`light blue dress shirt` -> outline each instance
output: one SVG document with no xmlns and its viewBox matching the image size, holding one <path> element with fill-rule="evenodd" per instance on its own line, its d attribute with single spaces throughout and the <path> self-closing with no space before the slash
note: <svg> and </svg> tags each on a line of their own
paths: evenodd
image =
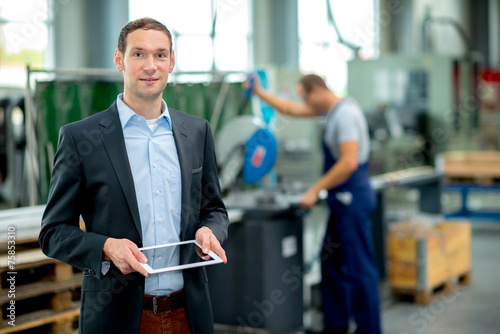
<svg viewBox="0 0 500 334">
<path fill-rule="evenodd" d="M 172 125 L 169 112 L 166 103 L 162 99 L 161 116 L 155 120 L 149 120 L 150 126 L 144 117 L 137 114 L 122 101 L 123 93 L 117 97 L 117 106 L 122 127 L 129 161 L 133 177 L 139 211 L 142 230 L 142 239 L 144 247 L 169 243 L 180 241 L 181 187 L 181 176 L 180 167 L 172 130 Z M 150 275 L 145 281 L 145 294 L 159 295 L 168 294 L 182 289 L 184 285 L 182 271 L 170 272 Z M 179 252 L 172 254 L 155 254 L 154 259 L 148 259 L 148 263 L 153 267 L 152 261 L 178 265 L 180 261 Z"/>
</svg>

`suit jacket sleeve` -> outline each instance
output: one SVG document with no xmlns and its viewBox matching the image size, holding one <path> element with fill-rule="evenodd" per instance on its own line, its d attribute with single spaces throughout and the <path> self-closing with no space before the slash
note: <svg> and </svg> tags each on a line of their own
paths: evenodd
<svg viewBox="0 0 500 334">
<path fill-rule="evenodd" d="M 202 193 L 200 211 L 200 227 L 205 226 L 210 228 L 221 244 L 226 240 L 229 222 L 226 209 L 221 197 L 221 190 L 217 170 L 217 166 L 214 147 L 214 142 L 211 134 L 211 130 L 208 122 L 205 120 L 205 148 L 202 181 Z"/>
<path fill-rule="evenodd" d="M 101 272 L 102 249 L 107 237 L 91 232 L 84 233 L 79 227 L 79 221 L 81 212 L 82 198 L 85 189 L 85 185 L 80 158 L 71 132 L 68 127 L 62 127 L 59 136 L 58 149 L 55 157 L 47 205 L 43 216 L 39 240 L 42 251 L 48 256 L 61 260 L 85 272 L 100 278 Z"/>
</svg>

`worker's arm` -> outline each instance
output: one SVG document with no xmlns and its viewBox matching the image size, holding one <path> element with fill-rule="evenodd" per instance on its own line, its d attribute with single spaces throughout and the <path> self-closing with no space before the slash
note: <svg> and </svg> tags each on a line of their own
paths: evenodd
<svg viewBox="0 0 500 334">
<path fill-rule="evenodd" d="M 306 192 L 302 195 L 300 206 L 306 209 L 312 208 L 318 201 L 318 195 L 321 190 L 324 189 L 328 190 L 340 184 L 348 179 L 358 168 L 358 141 L 347 141 L 340 144 L 339 148 L 340 152 L 340 157 L 338 161 Z"/>
<path fill-rule="evenodd" d="M 253 94 L 257 96 L 262 100 L 275 109 L 281 113 L 292 116 L 301 117 L 310 117 L 319 116 L 319 113 L 315 110 L 303 103 L 298 103 L 293 101 L 282 99 L 276 96 L 265 91 L 261 86 L 259 77 L 256 75 L 253 76 L 254 81 L 254 85 L 252 91 Z M 244 85 L 246 89 L 249 85 L 247 79 Z"/>
</svg>

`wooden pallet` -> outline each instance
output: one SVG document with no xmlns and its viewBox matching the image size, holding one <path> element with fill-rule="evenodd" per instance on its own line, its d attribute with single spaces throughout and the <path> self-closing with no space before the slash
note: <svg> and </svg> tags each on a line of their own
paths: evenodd
<svg viewBox="0 0 500 334">
<path fill-rule="evenodd" d="M 390 227 L 388 242 L 389 263 L 388 264 L 391 287 L 400 293 L 405 291 L 414 296 L 416 302 L 426 302 L 436 289 L 458 278 L 462 282 L 470 282 L 471 259 L 470 246 L 470 223 L 448 221 L 437 224 L 426 224 L 416 221 L 414 222 L 400 222 Z"/>
<path fill-rule="evenodd" d="M 471 185 L 469 184 L 476 185 L 488 186 L 495 185 L 500 185 L 500 178 L 496 177 L 481 177 L 477 176 L 473 177 L 473 176 L 468 177 L 460 176 L 448 176 L 444 178 L 443 182 L 446 184 L 450 184 Z"/>
<path fill-rule="evenodd" d="M 446 152 L 438 156 L 436 163 L 437 167 L 443 171 L 448 178 L 455 180 L 481 182 L 494 182 L 500 178 L 500 168 L 498 168 L 500 161 L 500 152 L 496 151 L 457 151 L 453 152 Z M 480 185 L 484 183 L 476 183 Z M 494 183 L 486 183 L 490 185 Z"/>
<path fill-rule="evenodd" d="M 41 205 L 0 211 L 0 334 L 24 331 L 31 333 L 75 334 L 76 324 L 79 318 L 80 304 L 81 273 L 68 265 L 44 255 L 39 247 L 38 240 L 41 220 L 45 206 Z M 15 302 L 15 327 L 9 324 L 9 320 L 11 300 Z M 8 245 L 15 244 L 15 259 L 9 263 Z M 15 297 L 12 296 L 11 286 L 8 279 L 15 276 Z"/>
<path fill-rule="evenodd" d="M 80 311 L 79 302 L 73 302 L 69 309 L 59 311 L 47 309 L 39 310 L 28 314 L 17 316 L 15 326 L 9 325 L 7 320 L 3 321 L 0 326 L 0 334 L 14 333 L 17 332 L 37 328 L 46 328 L 46 333 L 59 334 L 73 334 L 75 331 L 74 324 L 78 319 Z"/>
<path fill-rule="evenodd" d="M 434 298 L 442 294 L 446 295 L 451 293 L 456 290 L 460 287 L 467 286 L 471 284 L 471 275 L 470 271 L 458 276 L 453 279 L 449 279 L 443 282 L 432 287 L 428 287 L 424 290 L 420 290 L 405 288 L 393 288 L 393 294 L 399 299 L 405 299 L 410 297 L 412 301 L 418 304 L 427 304 L 431 303 Z"/>
<path fill-rule="evenodd" d="M 64 282 L 73 278 L 74 270 L 71 266 L 54 259 L 45 256 L 39 247 L 38 248 L 21 251 L 17 251 L 15 255 L 14 267 L 9 267 L 8 254 L 0 255 L 0 274 L 2 277 L 1 284 L 2 290 L 2 294 L 4 294 L 4 289 L 8 287 L 8 283 L 6 280 L 9 272 L 16 272 L 16 286 L 44 281 Z"/>
<path fill-rule="evenodd" d="M 11 333 L 27 329 L 37 328 L 41 329 L 36 333 L 48 333 L 65 334 L 74 331 L 73 324 L 79 316 L 79 302 L 82 273 L 76 271 L 69 265 L 45 256 L 40 248 L 16 250 L 15 265 L 13 269 L 8 266 L 8 254 L 0 255 L 0 275 L 1 279 L 0 302 L 2 318 L 0 325 L 0 333 Z M 9 324 L 10 311 L 8 309 L 13 300 L 15 304 L 15 327 Z M 12 276 L 15 280 L 14 291 L 15 297 L 12 296 L 12 288 L 9 280 Z"/>
</svg>

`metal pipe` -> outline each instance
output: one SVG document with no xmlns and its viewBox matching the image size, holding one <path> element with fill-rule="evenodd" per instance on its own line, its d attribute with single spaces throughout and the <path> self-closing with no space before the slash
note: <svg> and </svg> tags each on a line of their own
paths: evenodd
<svg viewBox="0 0 500 334">
<path fill-rule="evenodd" d="M 39 197 L 38 185 L 39 181 L 39 168 L 37 156 L 37 143 L 35 129 L 35 120 L 34 109 L 32 103 L 32 97 L 30 83 L 32 71 L 28 64 L 27 69 L 27 78 L 25 100 L 25 131 L 26 139 L 25 162 L 25 166 L 28 189 L 28 205 L 31 206 L 38 204 L 40 200 Z"/>
<path fill-rule="evenodd" d="M 210 122 L 212 133 L 213 134 L 215 133 L 224 104 L 226 100 L 228 92 L 230 85 L 226 80 L 223 80 L 219 93 L 217 97 L 215 107 L 214 105 L 214 110 L 211 117 Z"/>
</svg>

